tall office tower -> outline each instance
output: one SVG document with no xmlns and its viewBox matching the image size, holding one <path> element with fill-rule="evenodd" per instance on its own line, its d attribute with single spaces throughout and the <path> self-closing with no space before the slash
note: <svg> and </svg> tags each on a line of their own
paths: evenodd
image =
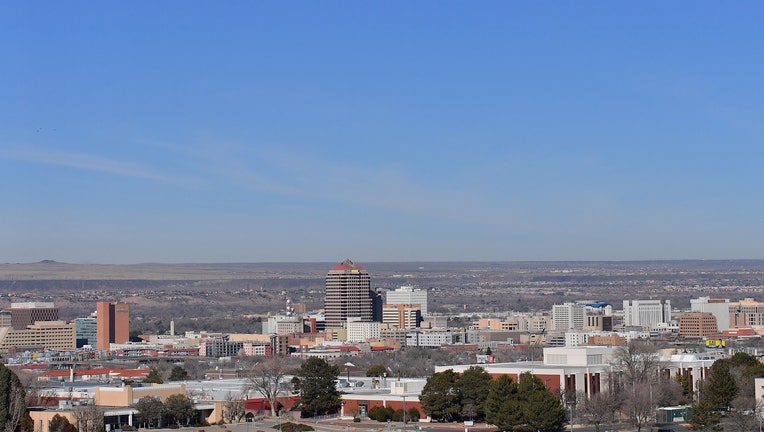
<svg viewBox="0 0 764 432">
<path fill-rule="evenodd" d="M 345 324 L 348 318 L 360 318 L 362 322 L 372 322 L 373 312 L 369 273 L 362 267 L 348 259 L 330 269 L 326 277 L 325 318 L 327 328 L 337 328 Z"/>
<path fill-rule="evenodd" d="M 553 305 L 552 311 L 553 331 L 560 331 L 564 332 L 570 329 L 577 330 L 583 330 L 585 323 L 585 306 L 581 304 L 571 303 L 565 303 L 562 305 Z"/>
<path fill-rule="evenodd" d="M 671 321 L 671 309 L 670 300 L 623 300 L 624 326 L 628 327 L 633 326 L 650 329 L 660 323 L 667 323 Z"/>
<path fill-rule="evenodd" d="M 81 348 L 86 345 L 95 346 L 97 345 L 97 319 L 94 317 L 88 317 L 86 318 L 78 318 L 74 319 L 76 335 L 76 347 Z"/>
<path fill-rule="evenodd" d="M 129 339 L 129 304 L 119 304 L 111 302 L 98 302 L 96 310 L 97 330 L 97 346 L 99 350 L 108 350 L 110 347 L 110 343 L 126 343 Z"/>
<path fill-rule="evenodd" d="M 730 314 L 729 307 L 730 303 L 729 299 L 712 299 L 709 297 L 702 297 L 695 299 L 690 299 L 691 311 L 694 312 L 709 312 L 713 314 L 717 321 L 717 327 L 719 332 L 730 329 Z"/>
<path fill-rule="evenodd" d="M 371 289 L 369 294 L 371 299 L 372 311 L 372 322 L 383 322 L 383 309 L 384 301 L 383 296 L 381 292 L 377 290 Z"/>
<path fill-rule="evenodd" d="M 28 326 L 33 324 L 38 321 L 57 321 L 59 316 L 59 309 L 51 302 L 28 302 L 24 303 L 12 303 L 10 308 L 11 314 L 11 325 L 14 330 L 25 330 Z"/>
<path fill-rule="evenodd" d="M 401 304 L 403 305 L 416 304 L 420 305 L 421 315 L 426 316 L 428 312 L 427 307 L 427 290 L 416 289 L 412 286 L 401 286 L 401 287 L 392 291 L 388 291 L 386 294 L 386 304 Z"/>
</svg>

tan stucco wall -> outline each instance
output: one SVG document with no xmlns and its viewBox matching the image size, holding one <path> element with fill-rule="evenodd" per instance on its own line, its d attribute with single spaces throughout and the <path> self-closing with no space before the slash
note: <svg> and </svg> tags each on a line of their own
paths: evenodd
<svg viewBox="0 0 764 432">
<path fill-rule="evenodd" d="M 75 424 L 76 420 L 72 411 L 30 411 L 29 413 L 34 423 L 34 432 L 49 432 L 49 423 L 55 415 L 59 415 L 63 417 L 66 417 L 71 424 Z"/>
<path fill-rule="evenodd" d="M 147 396 L 158 397 L 164 402 L 167 397 L 177 394 L 186 394 L 186 386 L 184 382 L 180 384 L 165 384 L 153 385 L 150 387 L 138 387 L 134 388 L 128 385 L 121 387 L 96 387 L 94 397 L 96 405 L 101 406 L 127 407 L 131 405 L 140 398 Z"/>
</svg>

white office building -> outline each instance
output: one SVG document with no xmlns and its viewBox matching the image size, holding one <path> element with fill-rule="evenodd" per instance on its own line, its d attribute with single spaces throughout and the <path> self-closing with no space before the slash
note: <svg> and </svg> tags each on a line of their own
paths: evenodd
<svg viewBox="0 0 764 432">
<path fill-rule="evenodd" d="M 623 300 L 624 327 L 640 327 L 648 330 L 656 326 L 660 323 L 667 323 L 671 321 L 671 307 L 670 300 Z"/>
<path fill-rule="evenodd" d="M 363 342 L 371 339 L 376 340 L 380 339 L 381 333 L 379 322 L 364 322 L 358 317 L 351 317 L 347 319 L 347 342 Z"/>
<path fill-rule="evenodd" d="M 416 304 L 420 305 L 421 316 L 426 316 L 428 312 L 427 305 L 427 290 L 417 289 L 412 286 L 401 286 L 400 288 L 386 293 L 386 303 L 388 304 L 411 305 Z"/>
<path fill-rule="evenodd" d="M 552 312 L 553 331 L 561 332 L 565 332 L 571 329 L 581 331 L 584 329 L 585 321 L 585 311 L 586 307 L 584 305 L 573 303 L 565 303 L 561 305 L 553 305 Z"/>
<path fill-rule="evenodd" d="M 262 334 L 268 334 L 287 335 L 289 334 L 302 332 L 303 328 L 302 317 L 278 315 L 276 316 L 269 317 L 262 322 Z"/>
<path fill-rule="evenodd" d="M 699 299 L 690 299 L 691 311 L 696 312 L 709 312 L 715 316 L 717 321 L 717 327 L 720 332 L 726 330 L 730 330 L 730 314 L 729 309 L 730 299 L 712 299 L 709 297 L 700 297 Z"/>
</svg>

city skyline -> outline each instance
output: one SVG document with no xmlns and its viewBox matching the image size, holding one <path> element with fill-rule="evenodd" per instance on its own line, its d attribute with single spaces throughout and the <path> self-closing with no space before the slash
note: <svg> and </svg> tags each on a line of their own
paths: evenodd
<svg viewBox="0 0 764 432">
<path fill-rule="evenodd" d="M 139 2 L 128 4 L 65 3 L 0 5 L 0 34 L 6 86 L 0 105 L 0 236 L 4 241 L 0 262 L 34 262 L 47 259 L 75 263 L 335 262 L 349 256 L 361 263 L 403 261 L 522 261 L 708 259 L 764 259 L 761 189 L 762 85 L 760 2 L 725 5 L 710 2 L 545 4 L 432 2 L 369 4 L 279 4 L 236 2 L 220 5 Z"/>
</svg>

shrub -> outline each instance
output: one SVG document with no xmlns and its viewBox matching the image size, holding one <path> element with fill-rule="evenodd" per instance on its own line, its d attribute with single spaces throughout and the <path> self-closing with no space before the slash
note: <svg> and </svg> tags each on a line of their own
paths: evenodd
<svg viewBox="0 0 764 432">
<path fill-rule="evenodd" d="M 386 407 L 377 406 L 370 409 L 368 415 L 370 419 L 375 420 L 381 422 L 385 422 L 393 419 L 394 414 L 394 410 L 392 408 Z"/>
<path fill-rule="evenodd" d="M 394 421 L 399 422 L 403 421 L 403 416 L 404 412 L 403 409 L 398 409 L 393 412 L 392 419 Z"/>
<path fill-rule="evenodd" d="M 413 422 L 418 422 L 420 418 L 420 413 L 418 409 L 413 407 L 412 407 L 407 410 L 407 420 Z"/>
<path fill-rule="evenodd" d="M 289 422 L 273 425 L 273 429 L 279 430 L 283 432 L 299 432 L 314 431 L 314 428 L 310 426 L 305 424 Z"/>
</svg>

